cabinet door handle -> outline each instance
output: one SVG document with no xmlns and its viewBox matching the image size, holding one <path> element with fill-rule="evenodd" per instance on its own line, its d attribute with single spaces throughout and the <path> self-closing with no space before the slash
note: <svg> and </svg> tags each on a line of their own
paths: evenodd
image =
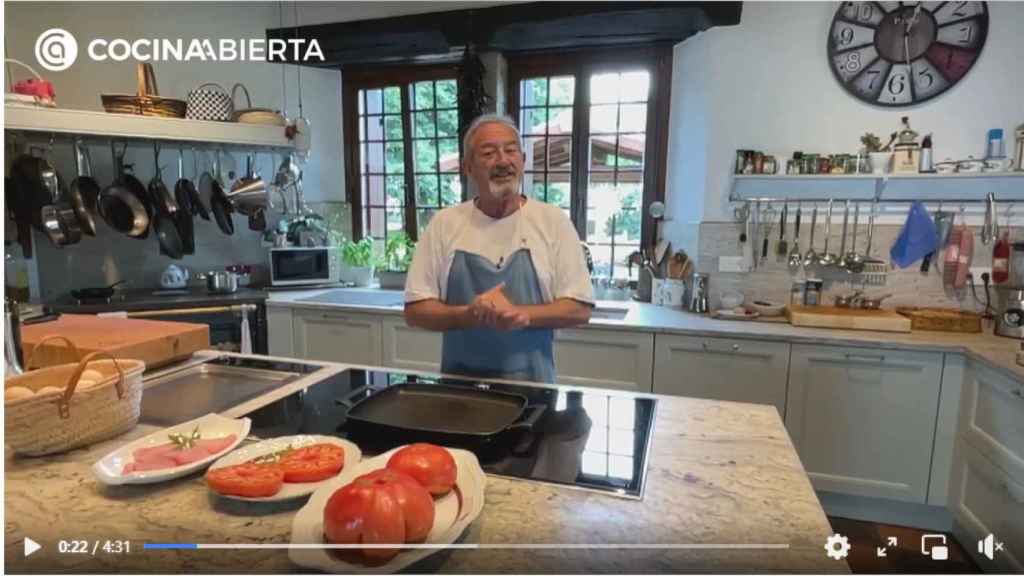
<svg viewBox="0 0 1024 576">
<path fill-rule="evenodd" d="M 702 349 L 706 352 L 730 353 L 733 352 L 741 352 L 741 346 L 738 344 L 732 344 L 727 350 L 726 348 L 718 349 L 712 347 L 706 342 L 702 342 Z"/>
<path fill-rule="evenodd" d="M 885 355 L 868 355 L 849 353 L 845 353 L 846 360 L 856 361 L 860 361 L 882 363 L 885 361 Z"/>
</svg>

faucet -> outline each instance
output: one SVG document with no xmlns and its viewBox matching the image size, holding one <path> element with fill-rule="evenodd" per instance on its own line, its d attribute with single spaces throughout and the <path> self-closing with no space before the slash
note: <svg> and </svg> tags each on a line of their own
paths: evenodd
<svg viewBox="0 0 1024 576">
<path fill-rule="evenodd" d="M 4 327 L 5 357 L 6 369 L 8 373 L 21 374 L 25 372 L 22 363 L 21 320 L 17 302 L 5 297 L 4 303 L 5 319 Z"/>
</svg>

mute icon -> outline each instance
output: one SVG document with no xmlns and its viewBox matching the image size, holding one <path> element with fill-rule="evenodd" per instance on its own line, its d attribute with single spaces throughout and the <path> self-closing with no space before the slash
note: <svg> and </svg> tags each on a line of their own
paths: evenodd
<svg viewBox="0 0 1024 576">
<path fill-rule="evenodd" d="M 978 553 L 983 555 L 990 560 L 994 560 L 994 553 L 996 546 L 994 535 L 990 533 L 988 536 L 978 541 L 977 546 Z M 1001 542 L 999 546 L 999 548 L 1002 548 Z"/>
</svg>

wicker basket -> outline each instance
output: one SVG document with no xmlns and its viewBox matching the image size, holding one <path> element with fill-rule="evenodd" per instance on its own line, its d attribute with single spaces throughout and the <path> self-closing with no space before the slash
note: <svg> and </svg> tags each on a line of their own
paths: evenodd
<svg viewBox="0 0 1024 576">
<path fill-rule="evenodd" d="M 140 414 L 143 385 L 142 379 L 145 363 L 137 360 L 113 358 L 108 352 L 97 351 L 84 356 L 79 362 L 59 365 L 28 372 L 5 380 L 5 388 L 20 386 L 36 391 L 48 386 L 62 388 L 64 393 L 46 394 L 5 402 L 5 441 L 17 455 L 38 456 L 62 452 L 108 439 L 131 429 L 137 424 Z M 85 390 L 75 390 L 82 372 L 87 368 L 101 372 L 104 377 L 97 385 Z M 53 336 L 42 339 L 33 349 L 33 353 L 44 341 L 62 339 L 74 350 L 74 345 L 63 336 Z M 32 364 L 30 352 L 27 365 Z M 109 359 L 96 360 L 103 355 Z"/>
<path fill-rule="evenodd" d="M 133 95 L 115 94 L 101 94 L 101 100 L 105 110 L 109 113 L 114 113 L 173 118 L 184 118 L 187 111 L 187 104 L 185 100 L 161 97 L 159 95 L 154 72 L 151 63 L 138 63 L 137 68 L 137 94 Z"/>
<path fill-rule="evenodd" d="M 233 87 L 231 95 L 232 103 L 236 100 L 238 88 L 241 88 L 246 99 L 246 108 L 235 108 L 232 117 L 232 121 L 240 123 L 285 126 L 287 122 L 283 115 L 276 111 L 266 108 L 256 108 L 252 106 L 252 101 L 248 90 L 244 84 L 240 83 L 236 83 Z"/>
</svg>

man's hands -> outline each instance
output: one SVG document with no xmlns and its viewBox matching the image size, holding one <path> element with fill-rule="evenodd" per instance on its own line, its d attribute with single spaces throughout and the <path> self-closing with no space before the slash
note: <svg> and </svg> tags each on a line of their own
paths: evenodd
<svg viewBox="0 0 1024 576">
<path fill-rule="evenodd" d="M 530 325 L 530 317 L 526 312 L 515 305 L 508 299 L 503 290 L 505 283 L 501 283 L 491 289 L 477 296 L 469 306 L 468 312 L 478 326 L 484 326 L 500 330 L 510 330 L 526 328 Z"/>
</svg>

